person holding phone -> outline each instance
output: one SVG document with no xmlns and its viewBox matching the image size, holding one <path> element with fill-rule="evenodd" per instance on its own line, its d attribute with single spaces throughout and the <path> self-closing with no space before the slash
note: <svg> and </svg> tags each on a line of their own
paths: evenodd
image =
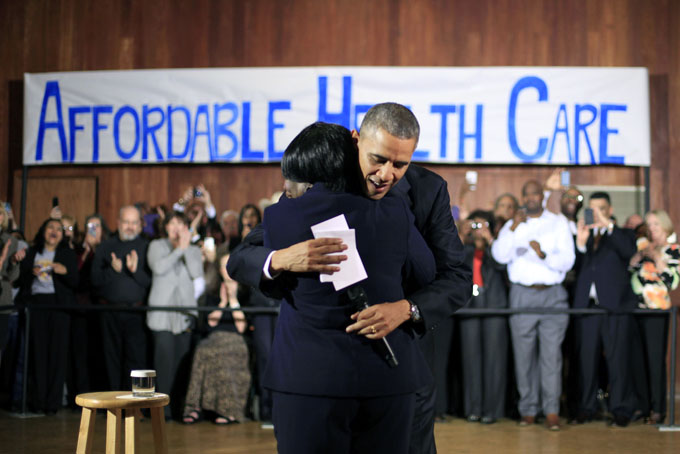
<svg viewBox="0 0 680 454">
<path fill-rule="evenodd" d="M 621 427 L 627 426 L 633 414 L 635 404 L 628 364 L 630 352 L 631 327 L 633 322 L 630 314 L 624 313 L 635 307 L 636 298 L 629 283 L 628 263 L 636 251 L 634 231 L 618 228 L 612 220 L 613 210 L 609 195 L 604 192 L 595 192 L 590 197 L 584 220 L 579 220 L 576 241 L 577 259 L 580 264 L 576 285 L 573 308 L 593 307 L 609 310 L 608 314 L 584 315 L 574 317 L 574 327 L 580 375 L 579 380 L 581 393 L 579 411 L 573 423 L 581 424 L 592 420 L 598 408 L 596 393 L 598 388 L 599 364 L 604 349 L 610 387 L 609 400 L 609 409 L 613 416 L 612 424 Z"/>
<path fill-rule="evenodd" d="M 64 234 L 61 222 L 56 219 L 47 219 L 41 226 L 21 265 L 21 269 L 19 301 L 36 305 L 74 306 L 75 302 L 75 292 L 78 282 L 77 256 L 64 242 Z M 31 399 L 30 405 L 32 410 L 54 415 L 61 407 L 64 382 L 66 373 L 70 317 L 65 310 L 36 310 L 31 312 L 31 328 L 28 347 L 32 355 L 31 368 L 28 379 Z"/>
</svg>

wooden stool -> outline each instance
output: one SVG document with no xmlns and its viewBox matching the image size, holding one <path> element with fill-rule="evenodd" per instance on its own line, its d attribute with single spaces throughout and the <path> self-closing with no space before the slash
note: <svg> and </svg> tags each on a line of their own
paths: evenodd
<svg viewBox="0 0 680 454">
<path fill-rule="evenodd" d="M 130 391 L 114 391 L 112 392 L 99 392 L 76 395 L 76 403 L 83 408 L 76 454 L 82 454 L 91 453 L 95 422 L 96 409 L 107 409 L 107 417 L 106 454 L 119 454 L 121 449 L 122 415 L 122 410 L 125 410 L 125 454 L 139 453 L 137 428 L 139 421 L 141 408 L 150 408 L 155 450 L 155 454 L 167 454 L 168 450 L 165 429 L 165 421 L 163 409 L 169 402 L 169 395 L 156 393 L 154 397 L 144 398 L 133 398 Z M 120 396 L 131 396 L 126 398 Z"/>
</svg>

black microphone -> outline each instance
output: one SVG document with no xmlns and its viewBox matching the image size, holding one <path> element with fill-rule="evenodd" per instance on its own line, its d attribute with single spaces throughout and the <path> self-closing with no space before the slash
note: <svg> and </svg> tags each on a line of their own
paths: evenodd
<svg viewBox="0 0 680 454">
<path fill-rule="evenodd" d="M 350 301 L 354 303 L 357 310 L 361 311 L 370 307 L 367 295 L 363 287 L 359 285 L 355 285 L 348 288 L 346 293 Z M 390 367 L 394 367 L 398 366 L 398 362 L 394 353 L 385 336 L 381 340 L 384 347 L 384 357 Z"/>
</svg>

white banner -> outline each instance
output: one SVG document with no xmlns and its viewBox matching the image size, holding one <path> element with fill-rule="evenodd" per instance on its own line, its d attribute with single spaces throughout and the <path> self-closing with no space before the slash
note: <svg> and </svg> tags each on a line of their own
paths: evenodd
<svg viewBox="0 0 680 454">
<path fill-rule="evenodd" d="M 262 162 L 278 161 L 291 139 L 308 124 L 320 120 L 358 129 L 366 110 L 378 102 L 393 101 L 409 106 L 419 120 L 422 134 L 413 161 L 438 163 L 483 164 L 616 165 L 650 166 L 650 131 L 647 69 L 641 68 L 513 67 L 455 68 L 433 67 L 304 67 L 288 68 L 180 69 L 25 74 L 24 165 L 71 164 Z"/>
</svg>

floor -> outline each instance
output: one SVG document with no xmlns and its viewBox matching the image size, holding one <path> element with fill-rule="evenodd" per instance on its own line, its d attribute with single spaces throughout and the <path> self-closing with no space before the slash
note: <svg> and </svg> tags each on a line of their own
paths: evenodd
<svg viewBox="0 0 680 454">
<path fill-rule="evenodd" d="M 514 420 L 504 420 L 492 425 L 470 424 L 460 418 L 436 424 L 436 439 L 439 453 L 546 454 L 560 453 L 565 454 L 602 453 L 633 454 L 653 453 L 658 454 L 676 454 L 680 452 L 680 432 L 660 432 L 656 427 L 635 423 L 626 428 L 607 427 L 604 422 L 595 422 L 579 426 L 564 426 L 560 432 L 550 432 L 538 424 L 532 427 L 520 428 Z M 174 422 L 169 422 L 167 428 L 170 453 L 276 454 L 276 445 L 273 430 L 262 429 L 259 424 L 254 422 L 218 427 L 207 421 L 189 426 Z M 7 413 L 0 413 L 0 453 L 23 454 L 34 454 L 71 453 L 75 452 L 80 416 L 77 412 L 65 410 L 52 417 L 21 418 Z M 104 414 L 98 414 L 95 429 L 94 453 L 104 453 L 106 421 Z M 142 453 L 153 452 L 150 420 L 141 422 L 140 444 Z"/>
</svg>

